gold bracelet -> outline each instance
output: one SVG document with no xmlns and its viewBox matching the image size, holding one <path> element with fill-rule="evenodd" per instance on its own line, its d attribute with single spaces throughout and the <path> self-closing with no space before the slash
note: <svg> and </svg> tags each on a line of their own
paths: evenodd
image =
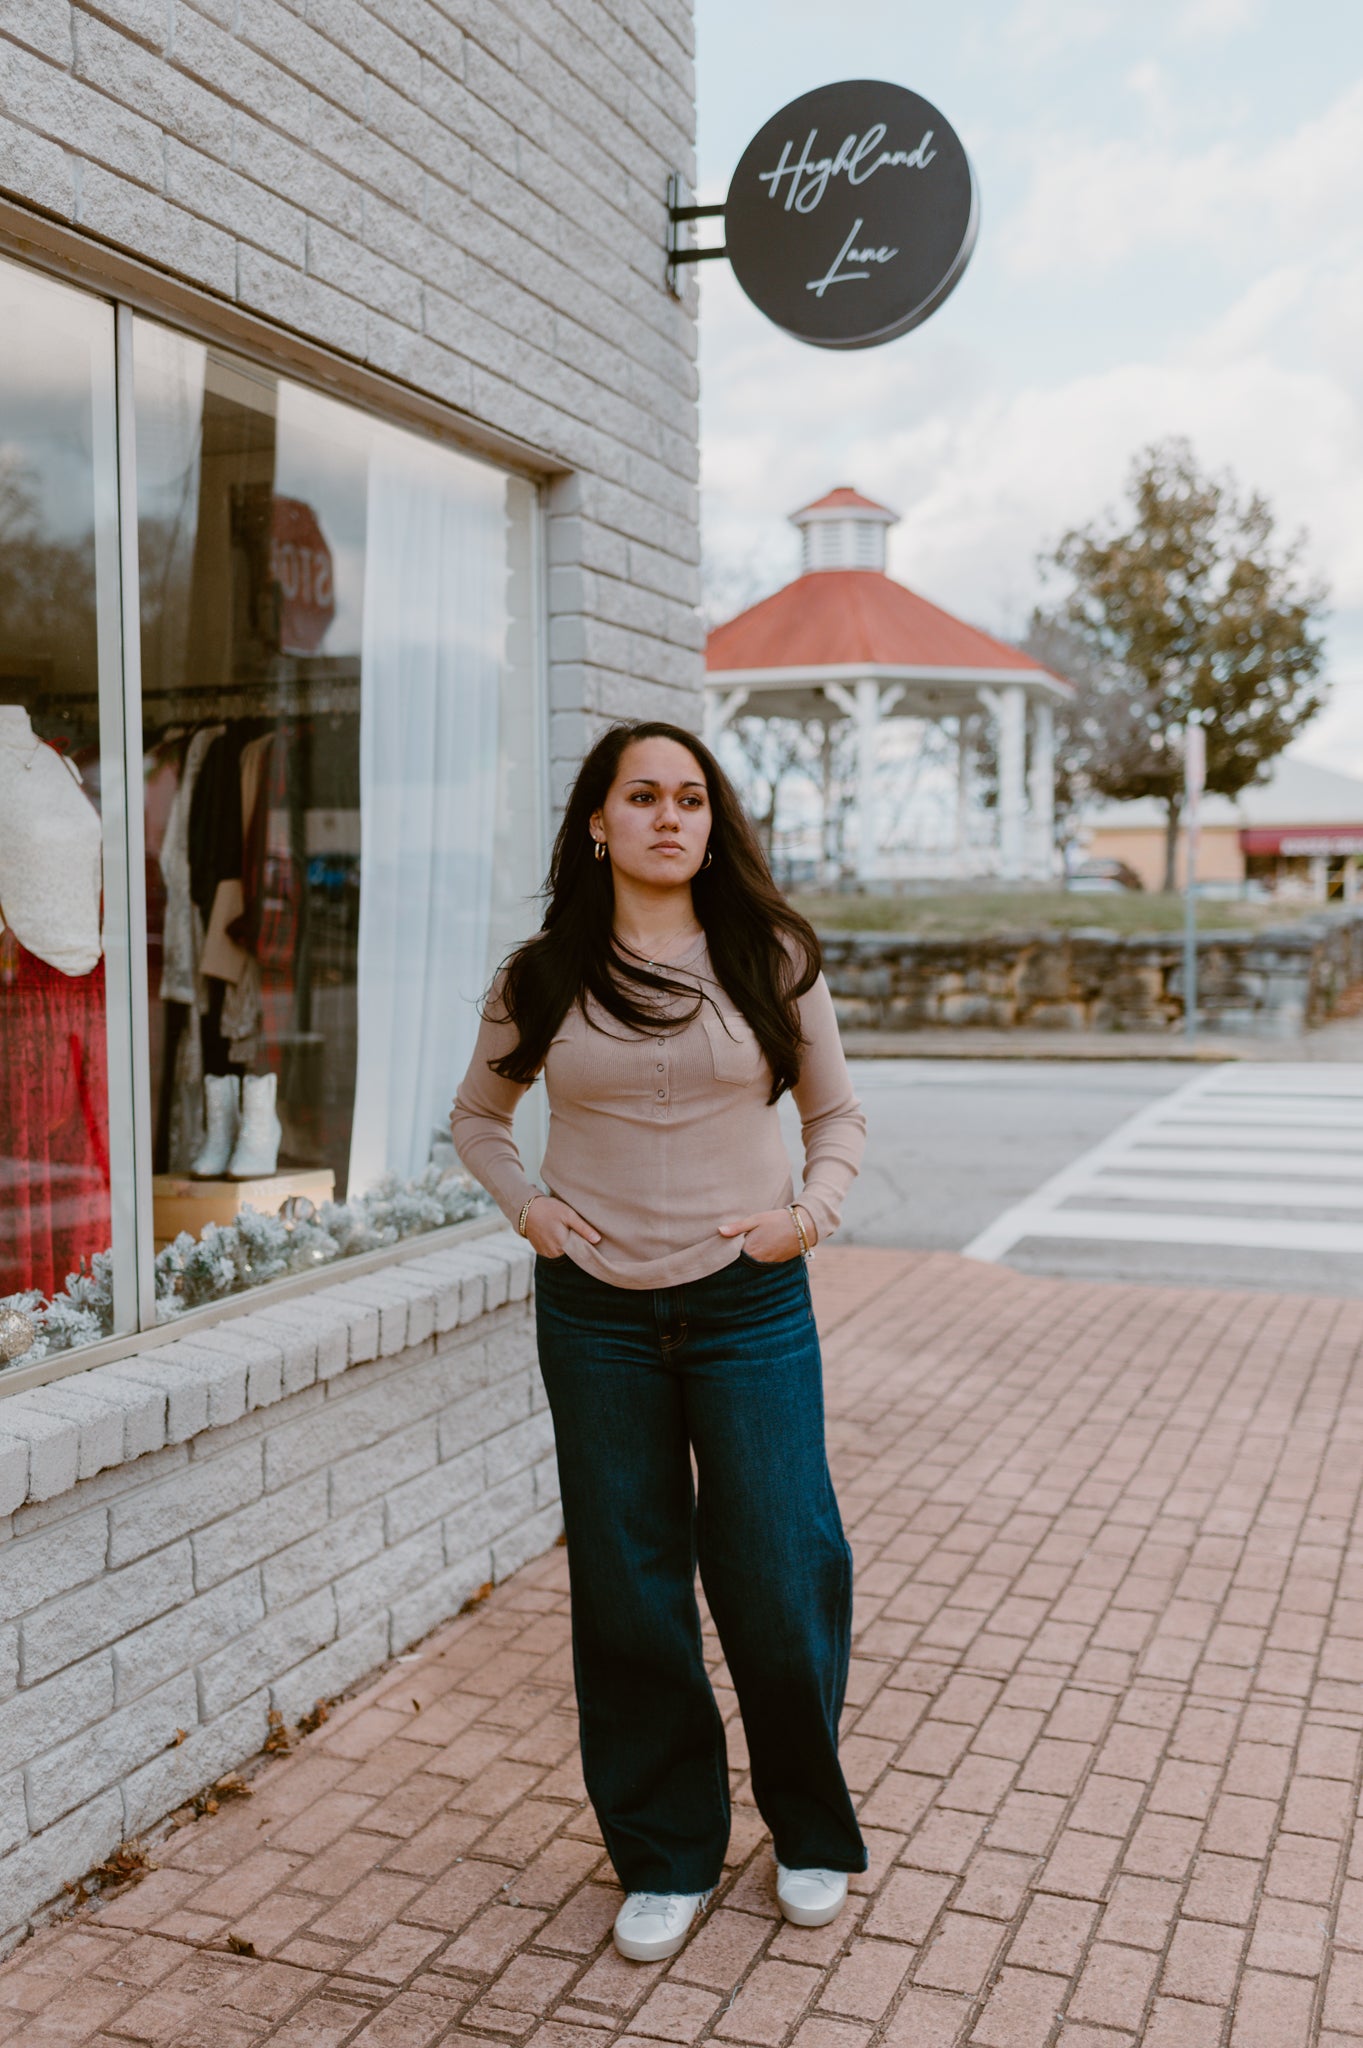
<svg viewBox="0 0 1363 2048">
<path fill-rule="evenodd" d="M 800 1248 L 800 1256 L 806 1263 L 812 1258 L 813 1253 L 808 1241 L 805 1229 L 800 1217 L 797 1203 L 792 1203 L 787 1206 L 796 1230 Z"/>
<path fill-rule="evenodd" d="M 517 1231 L 522 1238 L 526 1238 L 526 1222 L 530 1208 L 542 1191 L 536 1189 L 528 1197 L 522 1207 L 517 1222 Z"/>
</svg>

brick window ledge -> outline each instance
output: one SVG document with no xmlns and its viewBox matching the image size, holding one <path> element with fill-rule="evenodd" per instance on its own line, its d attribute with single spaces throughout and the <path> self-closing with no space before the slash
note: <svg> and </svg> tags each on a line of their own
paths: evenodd
<svg viewBox="0 0 1363 2048">
<path fill-rule="evenodd" d="M 67 1492 L 79 1481 L 226 1424 L 374 1359 L 391 1357 L 529 1295 L 534 1252 L 506 1228 L 441 1250 L 419 1250 L 370 1271 L 326 1283 L 177 1337 L 0 1400 L 0 1516 Z"/>
</svg>

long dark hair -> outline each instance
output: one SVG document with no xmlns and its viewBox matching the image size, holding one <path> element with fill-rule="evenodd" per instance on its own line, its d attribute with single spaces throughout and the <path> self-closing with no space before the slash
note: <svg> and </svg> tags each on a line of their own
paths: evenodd
<svg viewBox="0 0 1363 2048">
<path fill-rule="evenodd" d="M 772 1102 L 798 1080 L 803 1042 L 796 1003 L 817 979 L 822 959 L 815 931 L 780 894 L 737 793 L 711 751 L 684 729 L 656 720 L 613 725 L 593 745 L 576 777 L 551 857 L 542 930 L 508 957 L 499 979 L 497 1002 L 519 1033 L 515 1049 L 491 1064 L 505 1079 L 528 1084 L 539 1072 L 554 1036 L 574 1003 L 589 1018 L 588 998 L 630 1031 L 677 1029 L 699 1014 L 694 989 L 627 956 L 613 940 L 614 887 L 609 860 L 597 860 L 588 821 L 603 806 L 627 747 L 654 737 L 673 741 L 691 753 L 704 775 L 711 809 L 710 862 L 692 878 L 692 903 L 705 934 L 714 976 L 750 1025 L 772 1070 Z M 676 1004 L 689 1000 L 691 1007 L 679 1015 Z"/>
</svg>

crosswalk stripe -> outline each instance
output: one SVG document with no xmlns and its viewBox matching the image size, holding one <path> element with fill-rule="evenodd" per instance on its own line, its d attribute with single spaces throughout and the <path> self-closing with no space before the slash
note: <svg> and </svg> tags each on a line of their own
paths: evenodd
<svg viewBox="0 0 1363 2048">
<path fill-rule="evenodd" d="M 1336 1099 L 1355 1102 L 1363 1098 L 1363 1079 L 1342 1078 L 1313 1069 L 1300 1069 L 1293 1073 L 1284 1066 L 1271 1071 L 1267 1068 L 1260 1070 L 1239 1069 L 1214 1092 L 1222 1099 L 1244 1099 L 1268 1095 L 1291 1099 Z"/>
<path fill-rule="evenodd" d="M 1339 1154 L 1310 1151 L 1236 1151 L 1229 1145 L 1202 1145 L 1195 1151 L 1174 1145 L 1133 1145 L 1126 1157 L 1126 1165 L 1147 1165 L 1167 1172 L 1178 1167 L 1209 1167 L 1218 1174 L 1323 1174 L 1332 1180 L 1355 1180 L 1363 1175 L 1363 1159 L 1346 1159 Z"/>
<path fill-rule="evenodd" d="M 1338 1209 L 1363 1209 L 1363 1186 L 1352 1186 L 1338 1182 L 1284 1181 L 1278 1184 L 1197 1175 L 1171 1176 L 1104 1172 L 1094 1180 L 1090 1192 L 1093 1199 L 1117 1199 L 1159 1203 L 1178 1202 L 1248 1206 Z"/>
<path fill-rule="evenodd" d="M 1268 1150 L 1300 1146 L 1303 1133 L 1300 1125 L 1244 1125 L 1228 1127 L 1218 1124 L 1199 1126 L 1191 1120 L 1179 1119 L 1161 1127 L 1161 1142 L 1193 1150 L 1210 1141 L 1226 1147 L 1242 1147 Z M 1363 1158 L 1363 1132 L 1327 1128 L 1308 1132 L 1310 1144 L 1326 1151 L 1352 1152 Z"/>
<path fill-rule="evenodd" d="M 1363 1134 L 1363 1111 L 1332 1105 L 1324 1105 L 1307 1113 L 1294 1107 L 1271 1103 L 1267 1105 L 1233 1106 L 1210 1105 L 1196 1108 L 1185 1115 L 1170 1115 L 1169 1127 L 1188 1128 L 1253 1129 L 1299 1128 L 1305 1130 L 1336 1130 Z"/>
<path fill-rule="evenodd" d="M 1312 1151 L 1242 1150 L 1224 1146 L 1192 1148 L 1157 1146 L 1152 1144 L 1131 1147 L 1127 1163 L 1169 1170 L 1203 1164 L 1213 1170 L 1252 1173 L 1312 1173 L 1347 1178 L 1363 1175 L 1363 1154 L 1345 1155 Z"/>
<path fill-rule="evenodd" d="M 1286 1064 L 1227 1067 L 1197 1076 L 1171 1095 L 1151 1104 L 988 1226 L 966 1249 L 966 1256 L 997 1261 L 1027 1238 L 1215 1246 L 1363 1255 L 1363 1223 L 1354 1219 L 1363 1205 L 1363 1066 L 1321 1068 Z M 1251 1210 L 1319 1210 L 1318 1216 L 1245 1214 Z"/>
<path fill-rule="evenodd" d="M 1228 1246 L 1285 1250 L 1363 1253 L 1363 1225 L 1214 1216 L 1204 1217 L 1181 1214 L 1143 1214 L 1132 1218 L 1115 1212 L 1060 1210 L 1034 1216 L 1025 1235 L 1031 1237 Z"/>
</svg>

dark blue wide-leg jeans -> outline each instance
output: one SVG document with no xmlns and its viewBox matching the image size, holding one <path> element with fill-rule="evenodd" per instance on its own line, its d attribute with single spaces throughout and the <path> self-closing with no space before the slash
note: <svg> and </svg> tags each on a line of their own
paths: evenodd
<svg viewBox="0 0 1363 2048">
<path fill-rule="evenodd" d="M 744 1255 L 720 1272 L 679 1288 L 631 1291 L 603 1283 L 565 1258 L 536 1261 L 539 1358 L 553 1414 L 569 1556 L 575 1669 L 585 1780 L 610 1856 L 626 1891 L 702 1892 L 719 1880 L 731 1822 L 724 1731 L 705 1668 L 694 1580 L 697 1564 L 736 1689 L 748 1745 L 754 1796 L 784 1865 L 861 1872 L 867 1859 L 836 1751 L 849 1662 L 852 1568 L 825 1457 L 820 1350 L 803 1263 L 759 1264 Z"/>
</svg>

